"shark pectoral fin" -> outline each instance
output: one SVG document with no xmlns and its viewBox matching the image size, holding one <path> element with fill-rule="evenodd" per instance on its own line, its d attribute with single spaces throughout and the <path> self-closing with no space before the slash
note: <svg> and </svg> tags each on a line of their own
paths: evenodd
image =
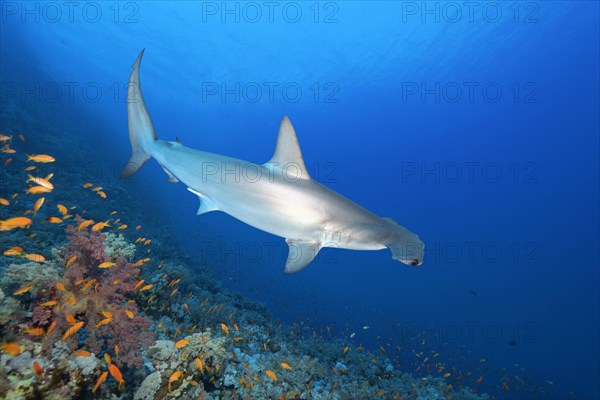
<svg viewBox="0 0 600 400">
<path fill-rule="evenodd" d="M 187 190 L 195 194 L 199 197 L 200 203 L 199 210 L 198 208 L 197 215 L 199 215 L 213 211 L 217 211 L 219 210 L 213 202 L 206 196 L 188 187 Z"/>
<path fill-rule="evenodd" d="M 286 239 L 289 249 L 288 255 L 285 268 L 285 273 L 294 273 L 299 271 L 306 267 L 316 256 L 321 248 L 321 242 L 290 239 Z"/>
<path fill-rule="evenodd" d="M 288 117 L 284 116 L 280 125 L 275 151 L 273 157 L 266 164 L 283 169 L 287 175 L 294 175 L 294 178 L 301 179 L 311 179 L 306 168 L 295 131 Z"/>
<path fill-rule="evenodd" d="M 177 178 L 167 169 L 163 166 L 161 165 L 162 168 L 168 176 L 168 182 L 173 183 L 175 183 L 179 182 Z"/>
</svg>

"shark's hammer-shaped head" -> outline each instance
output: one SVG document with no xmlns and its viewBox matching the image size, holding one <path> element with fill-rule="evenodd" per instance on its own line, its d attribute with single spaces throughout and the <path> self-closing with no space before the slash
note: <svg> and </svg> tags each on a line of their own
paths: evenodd
<svg viewBox="0 0 600 400">
<path fill-rule="evenodd" d="M 405 264 L 413 266 L 418 266 L 423 263 L 424 255 L 424 244 L 420 239 L 418 235 L 412 232 L 388 218 L 383 218 L 387 224 L 387 229 L 385 229 L 385 234 L 384 245 L 392 251 L 393 259 L 397 260 Z"/>
</svg>

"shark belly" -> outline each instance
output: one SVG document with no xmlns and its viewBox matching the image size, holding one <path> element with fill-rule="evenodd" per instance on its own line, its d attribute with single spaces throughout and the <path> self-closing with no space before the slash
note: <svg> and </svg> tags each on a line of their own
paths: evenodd
<svg viewBox="0 0 600 400">
<path fill-rule="evenodd" d="M 320 204 L 310 197 L 310 191 L 303 185 L 286 181 L 280 174 L 261 165 L 188 148 L 180 144 L 157 141 L 152 155 L 161 166 L 200 197 L 201 202 L 211 203 L 211 210 L 219 210 L 247 224 L 264 231 L 284 238 L 307 239 L 313 240 L 320 239 L 327 216 L 326 210 Z"/>
</svg>

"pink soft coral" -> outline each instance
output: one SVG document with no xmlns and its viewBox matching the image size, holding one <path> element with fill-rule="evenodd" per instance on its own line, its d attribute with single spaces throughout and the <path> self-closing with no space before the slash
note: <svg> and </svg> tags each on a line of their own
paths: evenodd
<svg viewBox="0 0 600 400">
<path fill-rule="evenodd" d="M 141 349 L 154 343 L 152 332 L 148 330 L 152 323 L 147 317 L 138 315 L 138 307 L 133 299 L 135 286 L 140 270 L 121 257 L 115 260 L 109 260 L 104 250 L 104 234 L 86 229 L 77 230 L 77 226 L 84 220 L 77 216 L 75 226 L 68 226 L 67 231 L 69 241 L 60 251 L 65 262 L 75 257 L 59 282 L 64 286 L 65 290 L 56 292 L 61 304 L 60 315 L 54 316 L 57 323 L 56 331 L 62 336 L 71 326 L 66 317 L 70 313 L 76 320 L 85 322 L 85 331 L 88 336 L 85 340 L 88 350 L 98 354 L 109 352 L 117 364 L 133 367 L 140 367 L 143 363 Z M 99 264 L 106 261 L 113 261 L 116 265 L 106 269 L 99 268 Z M 69 337 L 67 341 L 73 350 L 77 348 L 77 338 Z M 115 345 L 119 346 L 119 356 L 115 357 Z M 110 322 L 99 323 L 110 317 Z"/>
</svg>

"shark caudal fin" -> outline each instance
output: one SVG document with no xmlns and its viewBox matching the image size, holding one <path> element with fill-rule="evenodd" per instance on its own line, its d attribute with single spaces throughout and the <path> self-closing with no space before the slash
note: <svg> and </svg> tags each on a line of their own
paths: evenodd
<svg viewBox="0 0 600 400">
<path fill-rule="evenodd" d="M 147 160 L 151 158 L 150 151 L 153 142 L 157 140 L 152 120 L 146 107 L 142 93 L 139 74 L 141 61 L 144 51 L 143 49 L 133 65 L 129 81 L 127 99 L 128 122 L 129 136 L 132 148 L 132 155 L 121 175 L 122 180 L 134 174 Z"/>
</svg>

